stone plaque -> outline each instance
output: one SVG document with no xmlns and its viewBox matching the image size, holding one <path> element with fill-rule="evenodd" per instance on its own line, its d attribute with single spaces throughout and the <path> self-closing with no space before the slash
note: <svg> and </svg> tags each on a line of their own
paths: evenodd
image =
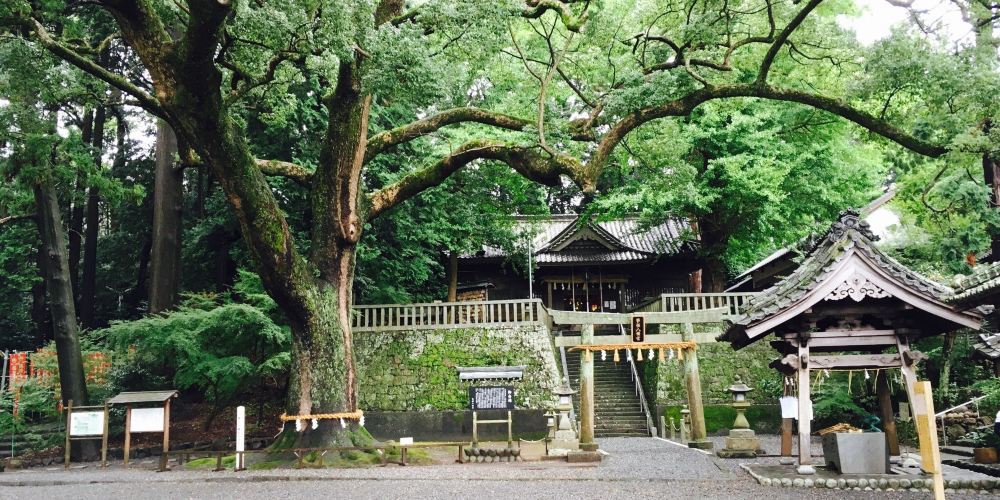
<svg viewBox="0 0 1000 500">
<path fill-rule="evenodd" d="M 496 386 L 492 387 L 469 387 L 469 397 L 471 410 L 475 411 L 488 410 L 510 410 L 514 409 L 514 388 L 510 386 Z"/>
</svg>

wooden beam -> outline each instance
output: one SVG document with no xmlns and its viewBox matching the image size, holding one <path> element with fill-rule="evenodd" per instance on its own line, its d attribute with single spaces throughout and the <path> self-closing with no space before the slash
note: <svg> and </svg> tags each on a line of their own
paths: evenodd
<svg viewBox="0 0 1000 500">
<path fill-rule="evenodd" d="M 809 360 L 809 369 L 860 369 L 893 368 L 901 367 L 903 364 L 900 354 L 845 354 L 847 355 L 823 356 L 811 356 Z"/>
<path fill-rule="evenodd" d="M 835 336 L 813 337 L 809 339 L 807 343 L 811 349 L 818 350 L 824 348 L 836 348 L 840 351 L 849 351 L 863 349 L 867 349 L 873 347 L 885 347 L 894 346 L 898 343 L 896 336 L 891 334 L 887 335 L 884 334 L 874 335 L 866 336 Z M 780 341 L 788 344 L 791 349 L 796 349 L 798 345 L 798 340 L 793 338 Z M 772 342 L 772 346 L 776 345 Z"/>
<path fill-rule="evenodd" d="M 676 334 L 654 334 L 650 335 L 646 335 L 644 344 L 650 344 L 676 342 L 684 338 L 680 335 Z M 582 345 L 596 343 L 594 342 L 583 342 L 580 337 L 574 336 L 554 337 L 555 347 L 564 347 L 568 348 Z M 597 337 L 599 344 L 627 344 L 631 342 L 631 337 L 616 335 L 602 335 Z M 694 340 L 700 344 L 705 343 L 707 337 L 711 339 L 721 333 L 720 331 L 695 334 Z"/>
</svg>

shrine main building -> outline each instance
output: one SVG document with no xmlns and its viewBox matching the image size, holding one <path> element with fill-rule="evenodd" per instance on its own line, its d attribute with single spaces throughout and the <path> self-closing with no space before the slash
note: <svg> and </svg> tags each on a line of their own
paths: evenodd
<svg viewBox="0 0 1000 500">
<path fill-rule="evenodd" d="M 603 222 L 592 221 L 575 214 L 517 219 L 514 234 L 523 235 L 524 242 L 518 258 L 497 247 L 485 247 L 474 253 L 459 255 L 453 266 L 458 300 L 496 300 L 529 298 L 529 290 L 550 309 L 597 312 L 625 312 L 662 293 L 683 293 L 691 290 L 690 275 L 701 267 L 696 258 L 697 239 L 684 219 L 674 219 L 645 229 L 637 218 L 627 218 Z M 527 270 L 528 240 L 534 271 L 529 281 Z M 513 258 L 525 259 L 514 265 Z"/>
</svg>

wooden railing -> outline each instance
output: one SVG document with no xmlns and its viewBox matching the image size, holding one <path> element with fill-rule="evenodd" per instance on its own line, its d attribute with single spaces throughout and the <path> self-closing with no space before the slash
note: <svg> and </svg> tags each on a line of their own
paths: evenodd
<svg viewBox="0 0 1000 500">
<path fill-rule="evenodd" d="M 757 294 L 753 292 L 741 292 L 737 293 L 678 293 L 662 294 L 657 298 L 648 301 L 635 308 L 632 312 L 684 312 L 720 308 L 728 308 L 728 316 L 737 316 L 741 314 L 748 299 Z"/>
<path fill-rule="evenodd" d="M 352 317 L 352 332 L 431 329 L 439 329 L 474 326 L 513 326 L 531 324 L 542 324 L 551 326 L 551 318 L 539 299 L 427 303 L 380 305 L 358 305 L 354 307 L 355 313 Z"/>
</svg>

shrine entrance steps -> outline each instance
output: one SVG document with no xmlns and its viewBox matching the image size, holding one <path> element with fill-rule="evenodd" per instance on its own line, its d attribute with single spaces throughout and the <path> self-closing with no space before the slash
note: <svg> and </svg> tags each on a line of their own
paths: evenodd
<svg viewBox="0 0 1000 500">
<path fill-rule="evenodd" d="M 595 353 L 594 371 L 595 423 L 595 437 L 650 437 L 646 419 L 636 392 L 627 361 L 623 359 L 619 363 L 614 363 L 609 352 L 607 361 L 600 361 L 600 353 Z M 571 387 L 575 390 L 579 389 L 580 351 L 566 351 L 567 369 Z M 579 416 L 579 393 L 574 398 L 574 410 Z"/>
</svg>

